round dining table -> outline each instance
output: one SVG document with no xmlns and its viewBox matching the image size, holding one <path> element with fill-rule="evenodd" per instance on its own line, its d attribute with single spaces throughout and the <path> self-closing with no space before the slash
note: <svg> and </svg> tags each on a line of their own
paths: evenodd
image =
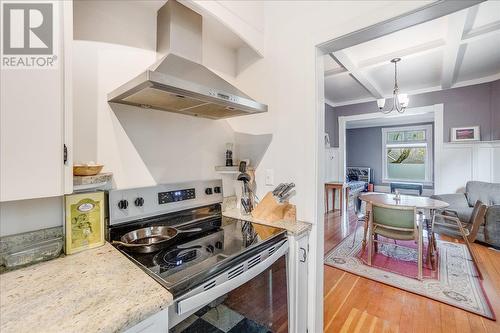
<svg viewBox="0 0 500 333">
<path fill-rule="evenodd" d="M 443 201 L 438 200 L 427 197 L 416 196 L 406 195 L 401 195 L 399 200 L 395 200 L 396 194 L 381 193 L 369 192 L 359 196 L 359 199 L 368 203 L 375 204 L 381 204 L 389 206 L 399 207 L 403 206 L 410 207 L 415 207 L 421 209 L 426 209 L 433 210 L 446 208 L 450 205 Z"/>
<path fill-rule="evenodd" d="M 369 192 L 367 193 L 359 194 L 359 199 L 367 203 L 366 212 L 367 212 L 365 221 L 364 238 L 362 242 L 364 248 L 366 245 L 366 239 L 368 228 L 369 220 L 371 213 L 372 204 L 397 207 L 414 207 L 418 210 L 427 210 L 429 213 L 429 219 L 422 220 L 427 222 L 427 226 L 429 241 L 434 245 L 430 247 L 429 257 L 434 267 L 434 253 L 433 249 L 435 246 L 435 239 L 433 231 L 435 210 L 443 209 L 449 206 L 449 204 L 443 201 L 434 199 L 428 197 L 405 195 L 400 195 L 396 201 L 396 194 Z"/>
</svg>

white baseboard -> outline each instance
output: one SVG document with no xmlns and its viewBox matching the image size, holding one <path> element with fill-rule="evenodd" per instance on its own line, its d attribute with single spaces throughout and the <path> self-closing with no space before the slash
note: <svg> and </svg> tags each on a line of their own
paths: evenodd
<svg viewBox="0 0 500 333">
<path fill-rule="evenodd" d="M 374 189 L 375 192 L 390 193 L 390 186 L 380 185 L 376 185 L 375 184 Z M 424 196 L 430 196 L 434 194 L 434 189 L 425 189 L 424 187 L 422 194 Z M 411 194 L 415 194 L 415 191 L 413 190 L 400 190 L 401 195 L 402 194 L 407 194 L 405 193 Z"/>
</svg>

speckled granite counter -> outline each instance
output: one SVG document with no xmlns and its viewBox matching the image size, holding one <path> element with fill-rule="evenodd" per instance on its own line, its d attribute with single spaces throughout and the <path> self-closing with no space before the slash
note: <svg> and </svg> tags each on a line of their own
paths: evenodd
<svg viewBox="0 0 500 333">
<path fill-rule="evenodd" d="M 299 235 L 310 230 L 312 226 L 310 223 L 299 221 L 294 222 L 286 221 L 280 221 L 270 222 L 263 220 L 257 219 L 249 215 L 242 215 L 239 209 L 233 208 L 229 208 L 224 210 L 222 214 L 225 217 L 230 218 L 247 221 L 254 223 L 275 227 L 280 228 L 287 230 L 289 234 L 295 235 Z"/>
<path fill-rule="evenodd" d="M 111 245 L 107 243 L 101 247 L 10 272 L 0 275 L 0 333 L 14 332 L 119 332 L 138 323 L 172 304 L 172 295 Z"/>
</svg>

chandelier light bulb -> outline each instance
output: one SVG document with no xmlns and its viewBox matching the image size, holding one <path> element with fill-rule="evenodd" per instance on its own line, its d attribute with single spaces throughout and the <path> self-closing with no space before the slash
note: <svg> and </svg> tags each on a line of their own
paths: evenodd
<svg viewBox="0 0 500 333">
<path fill-rule="evenodd" d="M 381 109 L 385 106 L 385 99 L 383 98 L 379 99 L 377 99 L 377 104 L 380 110 Z"/>
<path fill-rule="evenodd" d="M 408 106 L 409 100 L 408 95 L 406 94 L 399 94 L 398 98 L 401 106 L 406 108 Z"/>
</svg>

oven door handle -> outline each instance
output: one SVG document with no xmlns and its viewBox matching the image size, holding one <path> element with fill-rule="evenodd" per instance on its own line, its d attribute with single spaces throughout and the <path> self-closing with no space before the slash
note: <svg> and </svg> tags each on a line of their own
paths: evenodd
<svg viewBox="0 0 500 333">
<path fill-rule="evenodd" d="M 202 305 L 206 304 L 238 287 L 258 275 L 277 261 L 281 257 L 287 253 L 289 245 L 286 239 L 279 248 L 274 253 L 258 264 L 247 270 L 235 277 L 211 288 L 211 289 L 197 293 L 190 297 L 177 301 L 177 313 L 180 315 L 187 313 L 198 308 Z M 217 280 L 217 277 L 211 280 L 212 281 Z M 208 281 L 204 286 L 210 284 Z M 198 287 L 203 290 L 203 286 Z M 223 273 L 226 274 L 227 271 Z"/>
</svg>

